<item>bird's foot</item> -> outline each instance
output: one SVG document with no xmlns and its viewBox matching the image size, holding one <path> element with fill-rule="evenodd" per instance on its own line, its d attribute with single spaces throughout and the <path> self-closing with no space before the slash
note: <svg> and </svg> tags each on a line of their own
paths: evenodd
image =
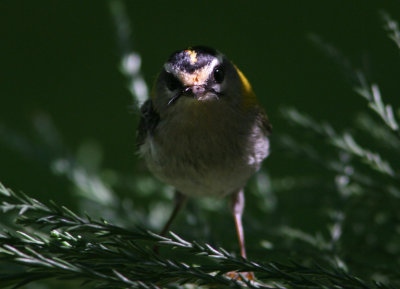
<svg viewBox="0 0 400 289">
<path fill-rule="evenodd" d="M 233 271 L 226 273 L 226 275 L 225 276 L 231 279 L 239 281 L 244 281 L 243 278 L 247 281 L 255 281 L 255 276 L 253 272 L 242 272 Z"/>
</svg>

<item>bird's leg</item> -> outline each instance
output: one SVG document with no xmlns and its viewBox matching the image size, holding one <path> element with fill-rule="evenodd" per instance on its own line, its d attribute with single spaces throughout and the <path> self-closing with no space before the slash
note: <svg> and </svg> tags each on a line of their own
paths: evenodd
<svg viewBox="0 0 400 289">
<path fill-rule="evenodd" d="M 165 236 L 167 233 L 169 229 L 169 228 L 179 212 L 184 206 L 187 200 L 187 196 L 184 195 L 178 191 L 176 191 L 175 194 L 174 199 L 175 205 L 173 210 L 167 222 L 164 226 L 160 234 L 161 236 Z"/>
<path fill-rule="evenodd" d="M 244 234 L 242 222 L 242 217 L 244 209 L 245 203 L 244 194 L 243 189 L 233 195 L 231 199 L 231 208 L 234 219 L 237 234 L 240 248 L 241 255 L 243 258 L 247 258 L 246 255 L 245 243 L 244 238 Z"/>
<path fill-rule="evenodd" d="M 187 196 L 184 195 L 178 191 L 176 191 L 175 194 L 174 199 L 175 205 L 173 210 L 168 220 L 164 226 L 160 234 L 161 236 L 165 236 L 168 232 L 169 228 L 174 220 L 181 209 L 185 205 L 187 200 Z M 153 247 L 154 252 L 158 254 L 159 248 L 159 246 L 155 245 L 154 249 Z"/>
<path fill-rule="evenodd" d="M 234 218 L 236 230 L 238 238 L 240 248 L 241 256 L 246 259 L 247 258 L 246 253 L 244 235 L 243 227 L 242 222 L 242 217 L 244 209 L 245 203 L 244 192 L 242 188 L 241 190 L 236 193 L 232 195 L 230 204 L 232 213 Z M 255 279 L 253 272 L 244 272 L 241 274 L 247 278 L 247 279 L 251 280 Z M 241 279 L 236 272 L 228 272 L 228 276 L 235 279 Z"/>
</svg>

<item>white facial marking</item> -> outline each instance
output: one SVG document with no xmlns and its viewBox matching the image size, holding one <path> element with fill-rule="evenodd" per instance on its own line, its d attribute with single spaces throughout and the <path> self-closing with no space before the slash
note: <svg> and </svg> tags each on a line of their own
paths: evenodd
<svg viewBox="0 0 400 289">
<path fill-rule="evenodd" d="M 178 69 L 169 63 L 165 64 L 165 70 L 169 72 L 174 74 L 181 82 L 184 86 L 203 85 L 207 80 L 209 76 L 212 72 L 214 68 L 218 65 L 220 61 L 217 59 L 213 59 L 209 64 L 197 70 L 192 73 L 189 73 Z"/>
</svg>

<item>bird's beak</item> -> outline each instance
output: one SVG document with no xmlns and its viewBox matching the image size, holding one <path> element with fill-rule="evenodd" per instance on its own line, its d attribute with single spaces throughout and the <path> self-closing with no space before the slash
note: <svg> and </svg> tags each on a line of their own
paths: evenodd
<svg viewBox="0 0 400 289">
<path fill-rule="evenodd" d="M 192 85 L 190 86 L 186 86 L 175 94 L 170 100 L 169 99 L 168 106 L 172 104 L 182 96 L 185 96 L 197 99 L 198 100 L 202 100 L 206 99 L 210 97 L 209 93 L 211 92 L 212 93 L 212 97 L 219 99 L 220 92 L 218 94 L 215 90 L 211 89 L 210 89 L 203 85 Z"/>
<path fill-rule="evenodd" d="M 202 85 L 195 85 L 191 86 L 188 86 L 183 89 L 182 94 L 182 95 L 192 97 L 197 99 L 198 98 L 203 95 L 206 91 L 206 88 Z"/>
<path fill-rule="evenodd" d="M 168 105 L 170 105 L 177 101 L 181 96 L 186 96 L 194 98 L 198 98 L 197 97 L 194 92 L 193 87 L 194 86 L 187 86 L 177 92 L 173 97 L 169 100 Z"/>
</svg>

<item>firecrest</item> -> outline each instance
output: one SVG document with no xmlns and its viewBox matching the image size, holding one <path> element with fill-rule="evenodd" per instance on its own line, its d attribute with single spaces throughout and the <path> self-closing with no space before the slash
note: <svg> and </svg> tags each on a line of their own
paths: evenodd
<svg viewBox="0 0 400 289">
<path fill-rule="evenodd" d="M 271 126 L 266 114 L 259 104 L 250 84 L 241 71 L 220 52 L 204 46 L 196 46 L 173 53 L 166 62 L 158 76 L 153 89 L 151 98 L 142 105 L 138 134 L 138 152 L 144 159 L 150 171 L 162 181 L 176 188 L 176 205 L 161 234 L 165 234 L 176 215 L 185 202 L 187 196 L 199 197 L 204 196 L 231 196 L 231 207 L 234 218 L 242 256 L 246 258 L 242 220 L 244 205 L 244 187 L 249 178 L 259 169 L 263 160 L 269 155 L 269 136 L 271 132 Z"/>
</svg>

